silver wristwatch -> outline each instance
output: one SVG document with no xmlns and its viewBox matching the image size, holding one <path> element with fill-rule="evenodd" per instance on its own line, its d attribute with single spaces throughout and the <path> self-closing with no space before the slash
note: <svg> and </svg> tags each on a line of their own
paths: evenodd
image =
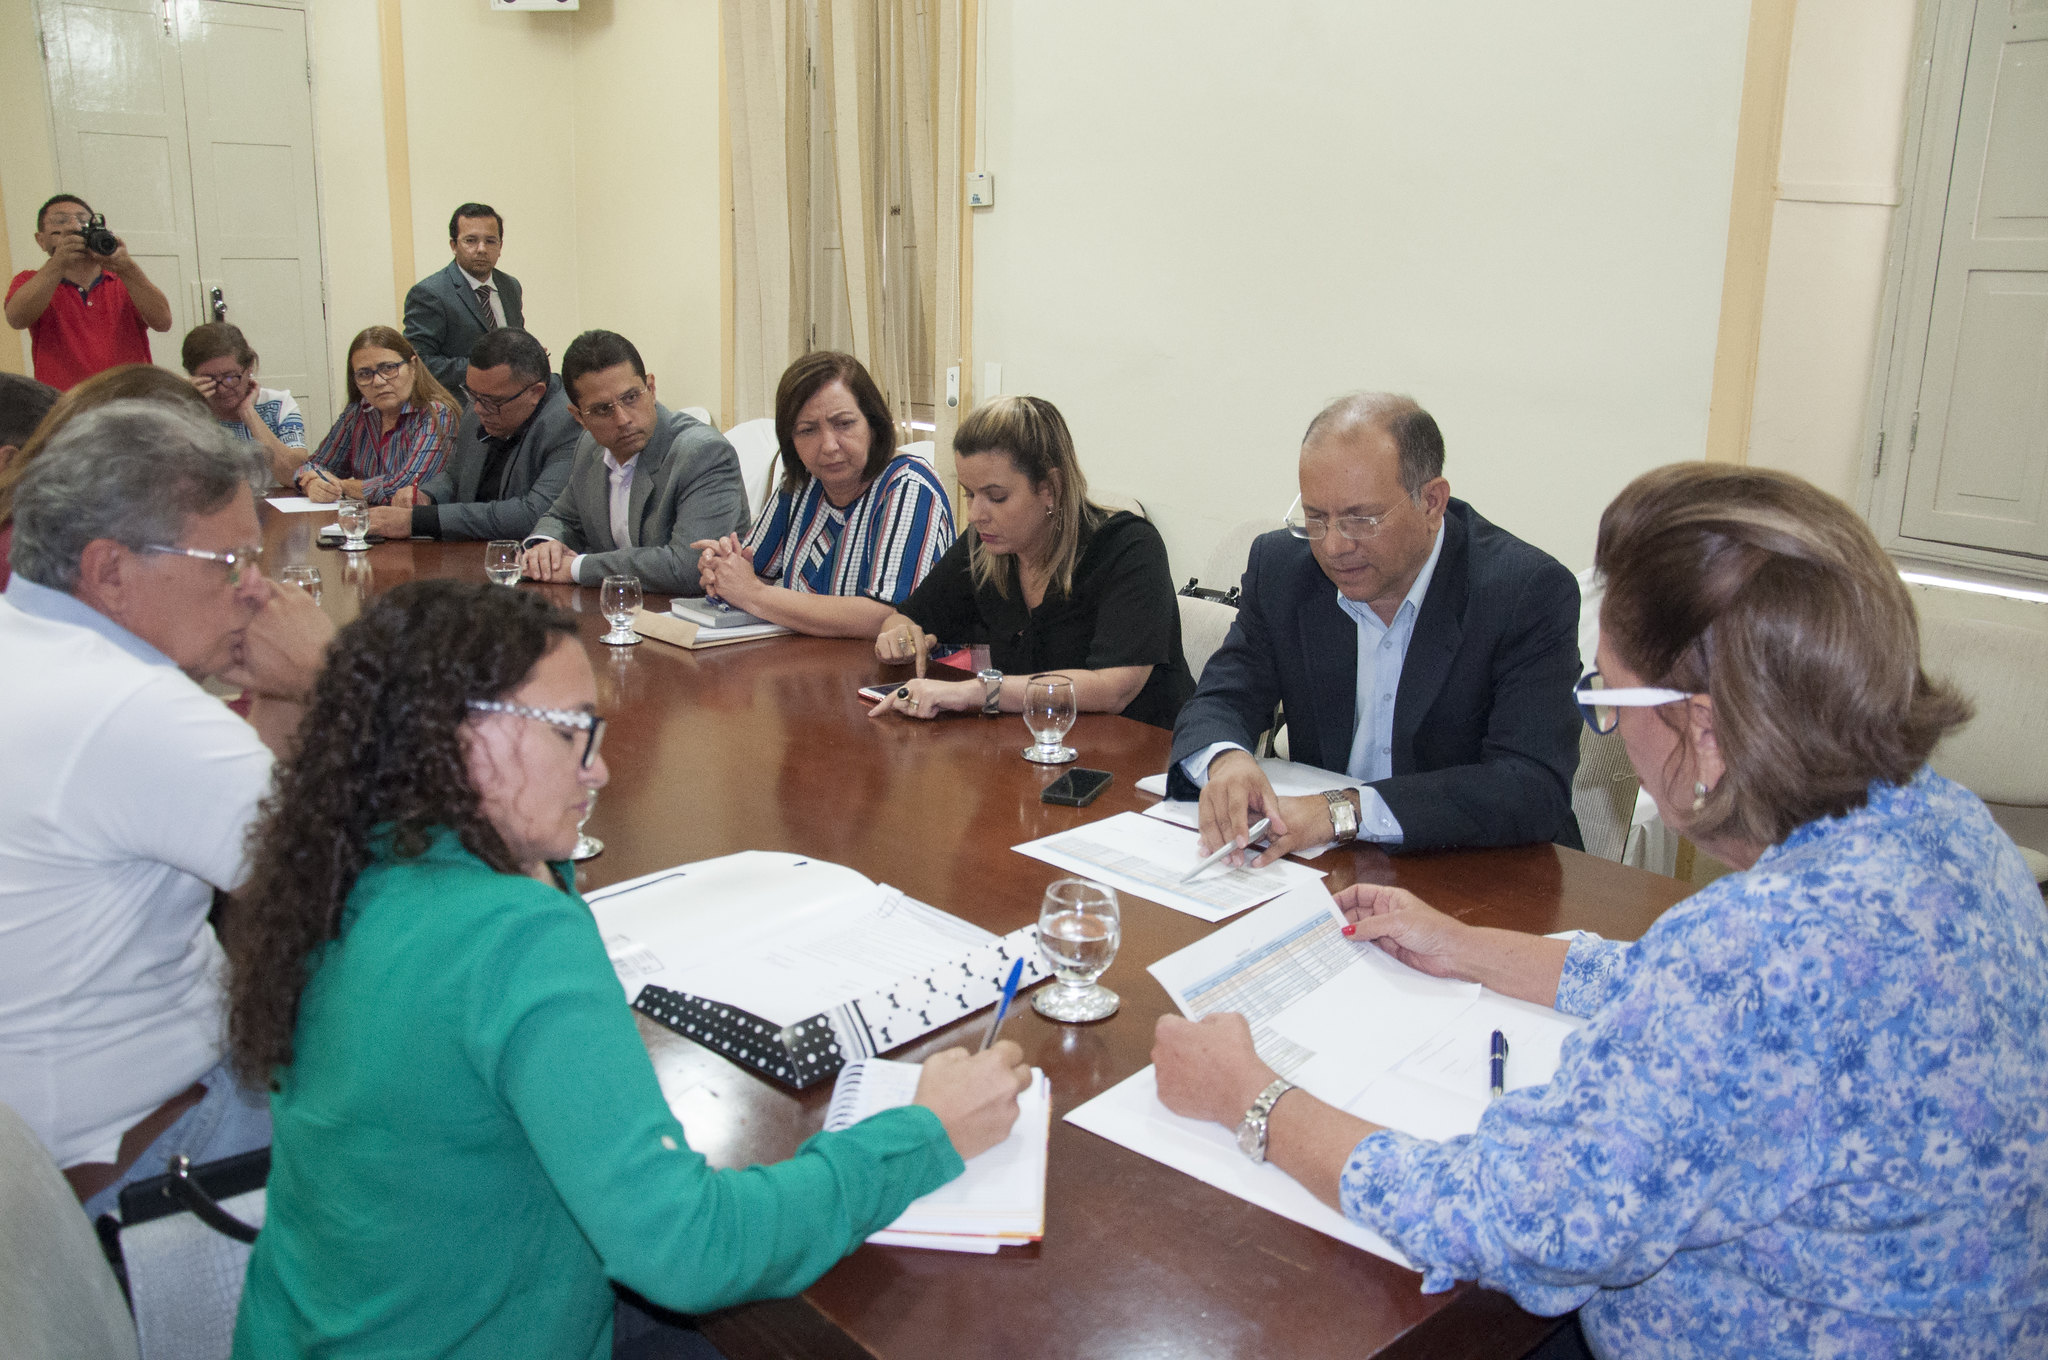
<svg viewBox="0 0 2048 1360">
<path fill-rule="evenodd" d="M 985 688 L 981 714 L 985 717 L 1000 717 L 1003 672 L 993 668 L 986 668 L 977 672 L 977 676 L 983 683 Z"/>
<path fill-rule="evenodd" d="M 1253 1102 L 1237 1129 L 1237 1142 L 1240 1150 L 1254 1163 L 1264 1163 L 1267 1155 L 1270 1113 L 1281 1096 L 1296 1086 L 1285 1078 L 1276 1078 Z"/>
<path fill-rule="evenodd" d="M 1341 845 L 1356 840 L 1359 828 L 1359 811 L 1352 803 L 1345 790 L 1326 790 L 1322 795 L 1329 805 L 1335 841 Z"/>
</svg>

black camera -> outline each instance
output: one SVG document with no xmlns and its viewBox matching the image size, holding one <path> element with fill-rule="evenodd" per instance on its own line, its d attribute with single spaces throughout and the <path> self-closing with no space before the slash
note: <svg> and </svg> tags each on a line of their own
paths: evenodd
<svg viewBox="0 0 2048 1360">
<path fill-rule="evenodd" d="M 81 234 L 82 242 L 87 250 L 98 256 L 111 256 L 121 248 L 121 243 L 107 227 L 104 214 L 93 214 Z"/>
</svg>

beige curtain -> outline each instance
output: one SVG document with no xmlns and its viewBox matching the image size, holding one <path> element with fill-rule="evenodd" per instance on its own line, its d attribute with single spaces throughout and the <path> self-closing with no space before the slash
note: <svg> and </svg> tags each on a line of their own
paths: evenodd
<svg viewBox="0 0 2048 1360">
<path fill-rule="evenodd" d="M 964 37 L 963 0 L 723 0 L 733 170 L 735 418 L 771 415 L 774 387 L 785 364 L 811 347 L 848 349 L 867 365 L 888 398 L 905 442 L 932 437 L 950 481 L 950 438 L 959 413 L 944 406 L 947 368 L 964 365 L 961 272 L 964 187 L 961 168 L 963 83 L 972 52 Z"/>
</svg>

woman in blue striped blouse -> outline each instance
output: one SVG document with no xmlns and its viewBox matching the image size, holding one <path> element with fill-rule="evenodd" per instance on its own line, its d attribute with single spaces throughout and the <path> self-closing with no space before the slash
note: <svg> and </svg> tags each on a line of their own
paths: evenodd
<svg viewBox="0 0 2048 1360">
<path fill-rule="evenodd" d="M 751 614 L 809 635 L 870 637 L 953 543 L 955 535 L 951 509 L 935 469 L 926 460 L 896 452 L 895 426 L 880 391 L 861 362 L 849 354 L 818 350 L 793 362 L 779 383 L 775 416 L 782 471 L 781 484 L 746 536 L 700 542 L 700 575 L 707 593 Z"/>
<path fill-rule="evenodd" d="M 1657 470 L 1631 484 L 1602 517 L 1595 562 L 1607 582 L 1597 666 L 1580 691 L 1595 731 L 1615 730 L 1666 821 L 1737 869 L 1666 912 L 1639 941 L 1557 940 L 1462 925 L 1396 888 L 1359 886 L 1338 895 L 1353 932 L 1412 965 L 1583 1016 L 1552 1079 L 1494 1100 L 1473 1135 L 1431 1142 L 1377 1127 L 1283 1085 L 1263 1132 L 1266 1157 L 1355 1220 L 1382 1233 L 1423 1270 L 1426 1292 L 1472 1278 L 1543 1314 L 1578 1313 L 1551 1355 L 1580 1342 L 1600 1357 L 2048 1356 L 2048 909 L 2021 856 L 1974 795 L 1924 765 L 1942 735 L 1968 718 L 1968 705 L 1922 672 L 1915 609 L 1872 532 L 1847 505 L 1791 476 L 1754 469 L 1689 463 Z M 1210 1016 L 1199 1024 L 1163 1018 L 1154 1049 L 1161 1099 L 1176 1112 L 1235 1124 L 1276 1078 L 1253 1051 L 1241 1016 Z"/>
</svg>

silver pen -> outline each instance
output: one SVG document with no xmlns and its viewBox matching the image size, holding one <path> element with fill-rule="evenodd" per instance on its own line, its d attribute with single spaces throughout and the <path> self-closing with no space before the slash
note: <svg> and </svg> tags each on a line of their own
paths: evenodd
<svg viewBox="0 0 2048 1360">
<path fill-rule="evenodd" d="M 1182 884 L 1190 881 L 1222 860 L 1236 848 L 1234 841 L 1228 842 L 1198 863 L 1179 880 Z M 1245 835 L 1245 845 L 1247 849 L 1267 831 L 1270 825 L 1270 818 L 1261 818 L 1249 827 Z"/>
</svg>

